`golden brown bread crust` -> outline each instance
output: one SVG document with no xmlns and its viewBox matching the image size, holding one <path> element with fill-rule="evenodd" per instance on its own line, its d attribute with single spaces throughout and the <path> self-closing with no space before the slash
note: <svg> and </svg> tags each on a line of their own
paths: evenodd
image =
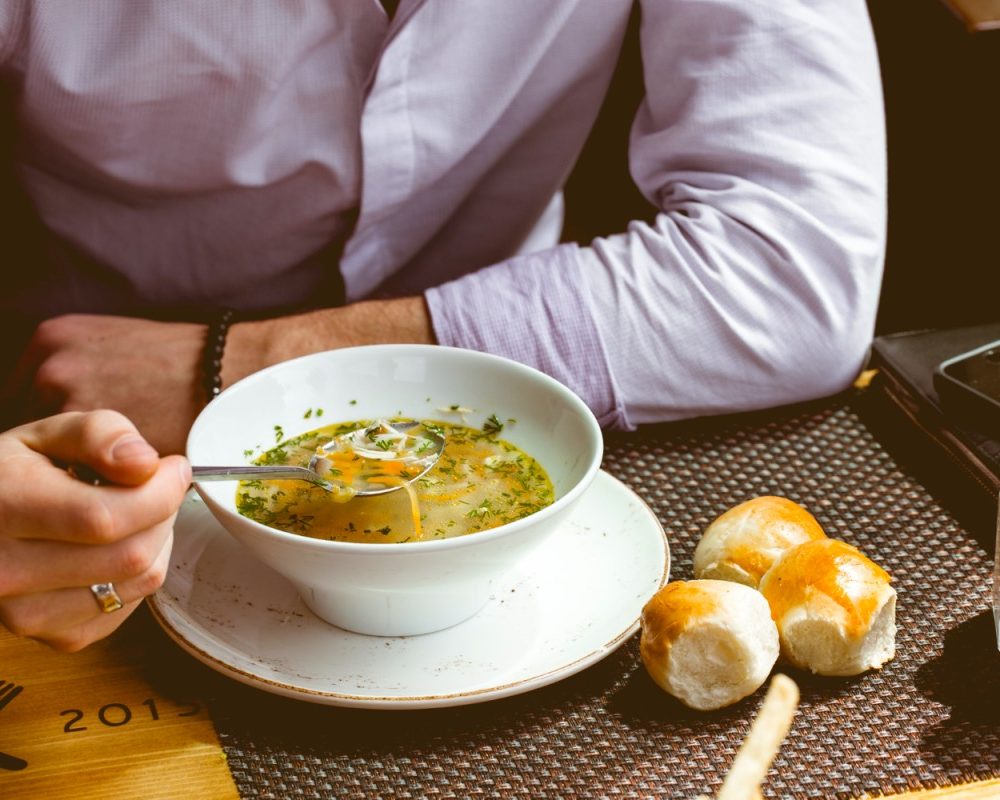
<svg viewBox="0 0 1000 800">
<path fill-rule="evenodd" d="M 755 587 L 764 573 L 769 569 L 776 555 L 784 550 L 804 542 L 826 538 L 826 534 L 816 519 L 803 507 L 791 500 L 778 496 L 760 496 L 735 506 L 721 515 L 708 526 L 695 554 L 696 576 L 736 579 L 731 569 L 721 573 L 718 568 L 721 562 L 745 573 L 748 579 L 739 581 Z"/>
<path fill-rule="evenodd" d="M 768 676 L 779 654 L 779 636 L 765 599 L 757 590 L 735 582 L 706 579 L 687 582 L 677 581 L 662 588 L 643 608 L 640 653 L 646 670 L 660 687 L 690 707 L 703 710 L 720 708 L 738 701 L 756 691 Z"/>
<path fill-rule="evenodd" d="M 712 592 L 697 582 L 674 581 L 661 588 L 645 605 L 641 613 L 640 655 L 646 665 L 662 663 L 669 647 L 689 626 L 703 620 L 719 606 Z"/>
<path fill-rule="evenodd" d="M 888 573 L 851 545 L 835 539 L 825 539 L 805 543 L 787 551 L 764 577 L 759 588 L 771 608 L 772 617 L 779 626 L 790 610 L 807 604 L 812 596 L 818 593 L 827 597 L 843 610 L 843 631 L 849 638 L 859 638 L 869 630 L 874 616 L 885 601 L 885 593 L 891 579 Z"/>
</svg>

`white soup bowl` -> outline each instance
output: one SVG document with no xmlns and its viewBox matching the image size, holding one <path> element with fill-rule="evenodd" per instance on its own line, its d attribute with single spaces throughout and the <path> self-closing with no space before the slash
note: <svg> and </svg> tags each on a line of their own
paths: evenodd
<svg viewBox="0 0 1000 800">
<path fill-rule="evenodd" d="M 472 616 L 486 604 L 499 581 L 566 519 L 599 470 L 604 444 L 598 422 L 582 400 L 560 382 L 528 366 L 500 357 L 469 350 L 429 345 L 378 345 L 321 352 L 274 365 L 237 382 L 206 406 L 195 422 L 188 438 L 187 454 L 193 464 L 210 466 L 248 464 L 248 452 L 267 450 L 275 441 L 276 425 L 286 438 L 332 423 L 397 416 L 452 421 L 478 428 L 493 414 L 506 424 L 499 435 L 537 460 L 554 484 L 555 502 L 525 518 L 488 530 L 454 538 L 389 544 L 354 543 L 323 540 L 270 528 L 238 513 L 236 482 L 200 482 L 195 487 L 220 524 L 262 561 L 293 583 L 306 605 L 322 619 L 344 629 L 378 636 L 407 636 L 448 628 Z M 472 410 L 464 421 L 440 410 L 456 404 Z"/>
</svg>

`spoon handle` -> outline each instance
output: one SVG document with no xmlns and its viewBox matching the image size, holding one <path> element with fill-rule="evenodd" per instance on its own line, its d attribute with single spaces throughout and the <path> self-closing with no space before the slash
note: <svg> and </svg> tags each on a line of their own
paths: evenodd
<svg viewBox="0 0 1000 800">
<path fill-rule="evenodd" d="M 203 481 L 268 480 L 284 480 L 295 479 L 308 481 L 328 491 L 332 490 L 332 484 L 321 478 L 313 471 L 304 467 L 286 466 L 192 466 L 192 481 Z M 70 475 L 86 483 L 97 485 L 104 485 L 108 483 L 101 475 L 91 468 L 83 465 L 72 465 L 67 468 Z"/>
<path fill-rule="evenodd" d="M 302 467 L 288 466 L 192 466 L 192 480 L 199 481 L 256 480 L 261 479 L 281 480 L 296 479 L 309 481 L 314 483 L 321 482 L 315 472 Z"/>
</svg>

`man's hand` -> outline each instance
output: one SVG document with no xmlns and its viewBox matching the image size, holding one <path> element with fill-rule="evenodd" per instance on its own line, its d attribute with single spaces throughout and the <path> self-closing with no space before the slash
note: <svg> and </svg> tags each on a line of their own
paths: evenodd
<svg viewBox="0 0 1000 800">
<path fill-rule="evenodd" d="M 64 315 L 40 324 L 19 362 L 5 393 L 21 404 L 22 418 L 33 419 L 64 411 L 117 410 L 133 421 L 147 441 L 160 453 L 183 453 L 189 428 L 203 404 L 199 380 L 199 366 L 205 338 L 205 327 L 197 324 L 156 322 L 124 317 L 89 315 Z"/>
<path fill-rule="evenodd" d="M 163 581 L 169 561 L 174 517 L 190 483 L 190 469 L 184 459 L 175 455 L 161 460 L 128 420 L 113 411 L 62 414 L 0 433 L 0 614 L 0 622 L 13 633 L 39 639 L 60 650 L 75 651 L 110 633 Z M 92 584 L 111 582 L 125 606 L 115 611 L 103 613 L 89 588 Z M 110 485 L 93 486 L 70 476 L 64 465 L 86 465 L 105 477 Z"/>
<path fill-rule="evenodd" d="M 116 316 L 64 315 L 44 322 L 35 332 L 3 394 L 20 402 L 22 419 L 35 419 L 61 411 L 117 410 L 133 421 L 143 436 L 161 453 L 183 453 L 189 428 L 205 402 L 200 372 L 206 332 L 202 324 L 157 322 Z M 422 297 L 361 302 L 349 306 L 232 325 L 225 347 L 222 374 L 224 387 L 266 366 L 300 355 L 347 346 L 382 343 L 434 343 L 429 315 Z"/>
</svg>

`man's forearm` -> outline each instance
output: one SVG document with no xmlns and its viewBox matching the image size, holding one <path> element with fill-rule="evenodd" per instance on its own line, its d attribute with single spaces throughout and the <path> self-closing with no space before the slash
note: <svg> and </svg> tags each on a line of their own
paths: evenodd
<svg viewBox="0 0 1000 800">
<path fill-rule="evenodd" d="M 227 386 L 259 369 L 281 361 L 319 351 L 344 347 L 386 343 L 436 343 L 430 316 L 423 296 L 364 301 L 338 308 L 323 309 L 297 315 L 233 325 L 228 336 L 222 370 L 223 385 Z"/>
</svg>

